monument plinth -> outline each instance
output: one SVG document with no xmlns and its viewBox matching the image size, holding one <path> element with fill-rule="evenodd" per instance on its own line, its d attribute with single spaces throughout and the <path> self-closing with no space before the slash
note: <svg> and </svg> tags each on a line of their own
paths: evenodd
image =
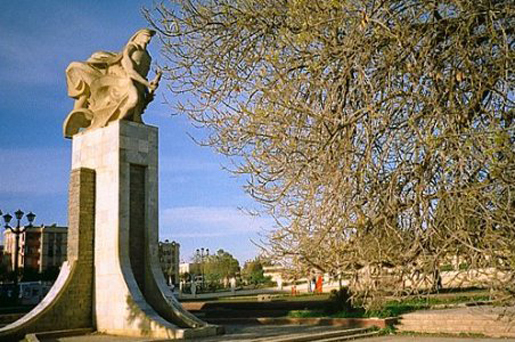
<svg viewBox="0 0 515 342">
<path fill-rule="evenodd" d="M 216 327 L 207 325 L 183 309 L 175 300 L 167 286 L 159 264 L 158 254 L 158 135 L 157 128 L 129 121 L 114 121 L 106 127 L 77 134 L 73 138 L 72 169 L 93 169 L 96 174 L 94 269 L 94 288 L 95 300 L 93 315 L 98 331 L 113 334 L 175 338 L 216 334 Z"/>
<path fill-rule="evenodd" d="M 69 205 L 68 260 L 64 264 L 56 282 L 49 293 L 38 306 L 19 320 L 0 329 L 0 341 L 11 341 L 32 332 L 85 328 L 92 328 L 107 334 L 148 337 L 167 339 L 195 338 L 218 334 L 221 330 L 216 326 L 207 324 L 183 309 L 166 284 L 158 259 L 158 129 L 142 123 L 141 114 L 152 100 L 160 78 L 160 73 L 151 83 L 146 79 L 150 66 L 150 59 L 146 47 L 155 32 L 144 28 L 133 35 L 121 53 L 95 52 L 87 62 L 72 62 L 67 70 L 68 94 L 76 99 L 75 106 L 66 119 L 63 128 L 65 137 L 72 138 L 72 167 L 69 191 Z"/>
</svg>

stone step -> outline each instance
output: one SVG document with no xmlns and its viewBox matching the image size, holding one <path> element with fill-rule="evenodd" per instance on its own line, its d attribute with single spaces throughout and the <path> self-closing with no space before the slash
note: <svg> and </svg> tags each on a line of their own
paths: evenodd
<svg viewBox="0 0 515 342">
<path fill-rule="evenodd" d="M 424 324 L 418 324 L 412 323 L 414 324 L 403 324 L 395 326 L 398 329 L 432 329 L 449 330 L 472 329 L 478 330 L 483 329 L 483 330 L 488 328 L 497 329 L 505 327 L 506 326 L 496 325 L 485 326 L 483 325 L 478 326 L 476 325 L 446 325 Z"/>
<path fill-rule="evenodd" d="M 401 332 L 441 333 L 452 333 L 456 334 L 463 333 L 470 333 L 483 334 L 489 336 L 496 336 L 515 337 L 515 322 L 505 322 L 497 320 L 487 319 L 481 319 L 477 316 L 476 319 L 472 319 L 468 318 L 460 320 L 444 320 L 424 319 L 420 318 L 416 319 L 408 319 L 402 318 L 399 324 L 396 325 L 396 329 Z"/>
<path fill-rule="evenodd" d="M 493 337 L 515 337 L 515 310 L 512 308 L 508 308 L 485 306 L 477 307 L 418 311 L 406 314 L 401 317 L 396 326 L 397 330 L 401 332 L 440 333 L 461 334 L 459 333 L 480 334 Z"/>
<path fill-rule="evenodd" d="M 450 322 L 433 321 L 423 320 L 415 320 L 405 321 L 401 320 L 399 326 L 412 326 L 416 325 L 433 326 L 438 326 L 436 327 L 445 326 L 477 326 L 481 327 L 486 326 L 507 326 L 510 324 L 507 322 L 490 321 L 470 320 L 466 320 Z"/>
<path fill-rule="evenodd" d="M 439 333 L 460 334 L 464 333 L 475 334 L 482 334 L 486 336 L 499 337 L 515 337 L 515 330 L 504 327 L 498 326 L 493 326 L 485 328 L 468 326 L 447 327 L 427 326 L 397 326 L 396 329 L 400 332 L 407 332 L 430 333 Z"/>
<path fill-rule="evenodd" d="M 365 333 L 343 336 L 326 339 L 314 340 L 312 341 L 321 342 L 338 342 L 352 340 L 356 339 L 373 337 L 379 335 L 379 331 L 373 331 Z"/>
<path fill-rule="evenodd" d="M 85 335 L 92 333 L 95 330 L 92 328 L 80 328 L 78 329 L 73 329 L 43 332 L 28 334 L 25 337 L 25 341 L 34 342 L 55 341 L 60 338 Z"/>
<path fill-rule="evenodd" d="M 372 331 L 368 328 L 355 328 L 353 329 L 345 329 L 333 330 L 320 333 L 297 334 L 280 337 L 278 336 L 268 337 L 261 339 L 256 340 L 256 342 L 299 342 L 322 341 L 340 341 L 342 338 L 361 335 Z"/>
<path fill-rule="evenodd" d="M 502 324 L 500 325 L 507 324 L 514 321 L 507 317 L 504 319 L 484 317 L 464 317 L 452 319 L 436 319 L 428 317 L 403 317 L 397 322 L 400 324 L 420 324 L 449 325 L 461 324 L 474 325 L 479 325 Z"/>
<path fill-rule="evenodd" d="M 501 322 L 490 321 L 472 320 L 450 321 L 444 321 L 422 320 L 400 320 L 399 326 L 403 325 L 405 326 L 418 325 L 441 326 L 455 326 L 459 325 L 476 326 L 487 326 L 492 324 L 497 325 L 506 325 Z"/>
</svg>

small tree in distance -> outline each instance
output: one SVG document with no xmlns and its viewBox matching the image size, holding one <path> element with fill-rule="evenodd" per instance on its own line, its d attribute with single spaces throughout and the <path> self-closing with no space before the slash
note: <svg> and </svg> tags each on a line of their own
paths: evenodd
<svg viewBox="0 0 515 342">
<path fill-rule="evenodd" d="M 266 263 L 259 257 L 254 258 L 256 259 L 246 261 L 243 267 L 241 274 L 244 281 L 255 286 L 260 285 L 265 285 L 271 283 L 271 278 L 264 276 L 264 271 L 263 267 Z"/>
<path fill-rule="evenodd" d="M 173 94 L 189 93 L 191 100 L 176 107 L 211 133 L 204 143 L 233 158 L 235 173 L 248 176 L 246 191 L 263 205 L 264 211 L 277 219 L 277 227 L 268 238 L 268 253 L 277 260 L 297 260 L 327 273 L 347 275 L 353 295 L 370 303 L 386 294 L 400 295 L 436 286 L 439 267 L 458 258 L 470 266 L 462 272 L 466 280 L 498 291 L 503 301 L 515 301 L 515 195 L 514 33 L 513 6 L 510 0 L 392 1 L 289 0 L 181 1 L 169 7 L 160 5 L 146 15 L 163 42 L 164 72 Z"/>
<path fill-rule="evenodd" d="M 201 270 L 206 278 L 205 280 L 209 283 L 215 285 L 223 285 L 224 287 L 228 286 L 230 278 L 234 277 L 239 273 L 240 269 L 238 260 L 234 258 L 231 254 L 227 252 L 220 248 L 215 254 L 208 255 L 205 259 L 203 265 L 199 266 L 204 268 Z"/>
</svg>

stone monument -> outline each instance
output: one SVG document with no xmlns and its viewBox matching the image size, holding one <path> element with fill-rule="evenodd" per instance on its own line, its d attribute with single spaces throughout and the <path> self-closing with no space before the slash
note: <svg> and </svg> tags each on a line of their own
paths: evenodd
<svg viewBox="0 0 515 342">
<path fill-rule="evenodd" d="M 167 286 L 158 262 L 158 129 L 143 123 L 141 117 L 159 84 L 160 73 L 151 81 L 147 80 L 151 59 L 146 48 L 155 32 L 147 28 L 135 33 L 120 53 L 97 51 L 85 62 L 72 62 L 65 71 L 69 96 L 75 99 L 74 107 L 65 120 L 63 128 L 64 136 L 72 139 L 72 167 L 69 191 L 69 209 L 68 260 L 64 263 L 55 285 L 42 302 L 24 317 L 0 330 L 0 340 L 10 340 L 21 337 L 28 333 L 55 330 L 89 328 L 108 334 L 148 337 L 164 339 L 195 338 L 221 333 L 219 327 L 207 324 L 183 309 Z"/>
<path fill-rule="evenodd" d="M 141 115 L 147 106 L 153 99 L 155 90 L 158 86 L 161 74 L 157 73 L 155 79 L 149 82 L 146 77 L 150 69 L 151 58 L 146 48 L 155 32 L 148 29 L 141 29 L 132 36 L 122 51 L 118 53 L 103 51 L 96 52 L 85 62 L 73 62 L 66 68 L 66 77 L 68 89 L 68 95 L 76 100 L 73 109 L 68 115 L 63 126 L 64 136 L 70 138 L 81 129 L 91 130 L 95 128 L 104 127 L 110 122 L 120 120 L 142 123 Z"/>
</svg>

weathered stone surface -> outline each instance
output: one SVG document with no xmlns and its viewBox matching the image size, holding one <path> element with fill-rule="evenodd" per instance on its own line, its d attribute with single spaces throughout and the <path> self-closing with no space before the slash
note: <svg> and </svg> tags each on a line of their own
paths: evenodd
<svg viewBox="0 0 515 342">
<path fill-rule="evenodd" d="M 474 308 L 464 308 L 452 309 L 419 311 L 403 315 L 396 327 L 398 331 L 407 332 L 432 333 L 440 333 L 459 334 L 463 333 L 476 334 L 482 334 L 486 336 L 499 337 L 515 337 L 515 321 L 512 319 L 514 314 L 513 310 L 504 311 L 507 309 L 482 306 Z"/>
</svg>

